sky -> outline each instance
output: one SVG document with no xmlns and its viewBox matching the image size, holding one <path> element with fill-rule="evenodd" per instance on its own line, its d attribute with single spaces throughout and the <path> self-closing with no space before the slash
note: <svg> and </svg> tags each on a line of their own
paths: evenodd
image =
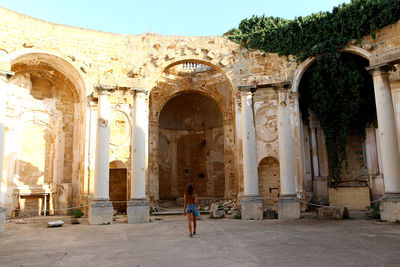
<svg viewBox="0 0 400 267">
<path fill-rule="evenodd" d="M 299 16 L 304 16 L 321 11 L 331 11 L 333 7 L 345 2 L 349 4 L 350 0 L 201 0 L 197 1 L 181 0 L 0 0 L 0 6 L 26 15 L 56 23 L 110 32 L 126 34 L 133 34 L 154 33 L 162 35 L 207 36 L 222 35 L 233 27 L 237 27 L 242 19 L 256 15 L 276 16 L 288 19 L 292 19 Z"/>
</svg>

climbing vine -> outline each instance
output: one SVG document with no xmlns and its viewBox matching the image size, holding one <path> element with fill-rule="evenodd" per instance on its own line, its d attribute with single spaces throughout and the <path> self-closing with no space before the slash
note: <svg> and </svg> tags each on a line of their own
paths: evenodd
<svg viewBox="0 0 400 267">
<path fill-rule="evenodd" d="M 229 30 L 224 36 L 237 43 L 239 43 L 248 48 L 258 49 L 266 52 L 277 53 L 280 55 L 294 55 L 297 61 L 302 61 L 307 58 L 342 49 L 352 40 L 360 41 L 363 36 L 370 35 L 373 37 L 376 31 L 386 26 L 397 22 L 400 18 L 400 0 L 353 0 L 348 4 L 343 4 L 333 9 L 332 12 L 322 12 L 303 17 L 298 17 L 293 20 L 287 20 L 282 18 L 261 16 L 254 16 L 248 19 L 244 19 L 240 22 L 239 27 Z"/>
<path fill-rule="evenodd" d="M 362 134 L 366 126 L 376 121 L 376 114 L 373 84 L 370 75 L 364 68 L 368 65 L 368 61 L 348 53 L 329 53 L 318 57 L 314 65 L 309 68 L 304 75 L 300 85 L 300 107 L 303 117 L 306 119 L 308 115 L 308 110 L 312 110 L 319 120 L 322 129 L 324 133 L 329 157 L 329 164 L 331 172 L 331 177 L 335 180 L 340 180 L 341 170 L 347 160 L 346 146 L 347 142 L 347 134 L 350 129 L 359 129 Z"/>
<path fill-rule="evenodd" d="M 255 16 L 241 21 L 238 28 L 234 28 L 224 34 L 225 37 L 250 49 L 256 49 L 281 55 L 292 56 L 299 62 L 311 57 L 317 57 L 316 63 L 307 70 L 300 85 L 300 105 L 305 116 L 309 108 L 314 111 L 325 134 L 328 151 L 332 179 L 339 180 L 343 164 L 347 158 L 346 153 L 347 133 L 350 128 L 358 128 L 362 131 L 367 124 L 376 121 L 376 114 L 372 80 L 365 68 L 369 62 L 363 62 L 361 58 L 344 53 L 337 53 L 353 40 L 361 46 L 361 38 L 370 34 L 374 39 L 376 31 L 400 20 L 400 0 L 353 0 L 348 4 L 343 4 L 335 8 L 330 12 L 321 12 L 305 17 L 300 17 L 290 20 L 275 17 Z"/>
</svg>

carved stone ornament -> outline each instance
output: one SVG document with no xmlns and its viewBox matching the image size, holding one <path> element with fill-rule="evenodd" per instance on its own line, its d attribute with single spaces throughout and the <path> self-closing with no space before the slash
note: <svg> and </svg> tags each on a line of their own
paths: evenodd
<svg viewBox="0 0 400 267">
<path fill-rule="evenodd" d="M 256 112 L 256 134 L 259 139 L 265 142 L 272 142 L 276 140 L 278 136 L 277 122 L 276 113 L 276 107 L 274 106 L 265 106 L 261 108 Z"/>
<path fill-rule="evenodd" d="M 107 122 L 109 121 L 102 118 L 98 118 L 98 126 L 103 127 L 108 127 L 109 123 Z"/>
</svg>

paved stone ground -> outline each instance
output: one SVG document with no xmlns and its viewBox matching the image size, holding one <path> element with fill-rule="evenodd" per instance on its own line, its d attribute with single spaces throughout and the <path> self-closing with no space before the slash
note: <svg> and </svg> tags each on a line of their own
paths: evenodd
<svg viewBox="0 0 400 267">
<path fill-rule="evenodd" d="M 60 228 L 46 228 L 45 221 L 60 219 L 61 217 L 34 218 L 24 219 L 27 224 L 16 224 L 16 221 L 6 223 L 7 232 L 0 235 L 0 266 L 211 266 L 400 266 L 400 225 L 359 219 L 351 219 L 343 221 L 321 221 L 311 218 L 302 219 L 295 222 L 285 222 L 277 220 L 245 221 L 224 219 L 220 220 L 205 219 L 198 222 L 198 234 L 193 238 L 188 237 L 186 220 L 181 216 L 169 216 L 160 221 L 145 224 L 131 225 L 123 223 L 101 226 L 90 226 L 84 219 L 81 225 L 66 224 Z M 64 217 L 67 223 L 70 220 Z"/>
</svg>

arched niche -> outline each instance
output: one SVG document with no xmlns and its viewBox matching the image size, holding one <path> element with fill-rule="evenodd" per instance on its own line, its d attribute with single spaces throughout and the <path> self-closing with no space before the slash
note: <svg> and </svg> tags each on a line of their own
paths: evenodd
<svg viewBox="0 0 400 267">
<path fill-rule="evenodd" d="M 167 157 L 165 152 L 173 145 L 177 150 L 178 136 L 172 137 L 168 132 L 177 130 L 194 134 L 197 130 L 203 131 L 220 128 L 219 132 L 215 131 L 206 138 L 205 142 L 206 146 L 214 144 L 221 149 L 221 153 L 216 153 L 219 163 L 214 166 L 219 171 L 214 174 L 203 171 L 195 171 L 197 176 L 205 177 L 224 175 L 223 179 L 212 179 L 205 183 L 208 191 L 205 195 L 214 197 L 221 194 L 215 194 L 213 190 L 224 191 L 221 195 L 229 198 L 236 197 L 237 191 L 236 153 L 235 116 L 232 85 L 219 70 L 207 64 L 203 65 L 195 60 L 182 62 L 168 66 L 154 85 L 149 96 L 149 189 L 150 199 L 157 200 L 164 197 L 171 199 L 182 197 L 181 191 L 176 184 L 165 184 L 159 179 L 167 173 L 173 173 L 173 177 L 177 177 L 177 166 L 175 162 L 159 160 L 160 157 Z M 170 193 L 165 196 L 160 196 L 161 186 L 171 188 Z M 186 112 L 180 114 L 182 118 L 178 119 L 174 114 L 178 114 L 178 101 Z M 187 69 L 183 63 L 194 63 L 191 69 Z M 200 106 L 207 107 L 202 111 L 195 110 Z M 195 113 L 199 115 L 195 118 L 189 118 Z M 219 180 L 218 185 L 211 182 Z M 205 166 L 210 170 L 213 166 Z M 199 145 L 203 142 L 198 139 Z M 197 103 L 192 103 L 195 98 Z M 214 127 L 218 124 L 222 127 Z M 170 129 L 172 124 L 174 129 Z"/>
<path fill-rule="evenodd" d="M 21 94 L 21 99 L 20 106 L 24 109 L 46 109 L 53 117 L 57 117 L 59 124 L 55 130 L 55 138 L 57 141 L 56 150 L 63 152 L 61 173 L 54 182 L 59 183 L 66 183 L 73 189 L 69 191 L 68 200 L 76 204 L 83 183 L 85 156 L 84 150 L 85 146 L 85 125 L 86 99 L 89 86 L 87 84 L 78 69 L 65 59 L 52 53 L 37 51 L 21 51 L 9 55 L 8 58 L 11 64 L 11 70 L 15 72 L 15 77 L 10 79 L 10 83 L 22 90 L 16 90 L 14 94 Z M 63 143 L 61 148 L 59 143 Z"/>
</svg>

